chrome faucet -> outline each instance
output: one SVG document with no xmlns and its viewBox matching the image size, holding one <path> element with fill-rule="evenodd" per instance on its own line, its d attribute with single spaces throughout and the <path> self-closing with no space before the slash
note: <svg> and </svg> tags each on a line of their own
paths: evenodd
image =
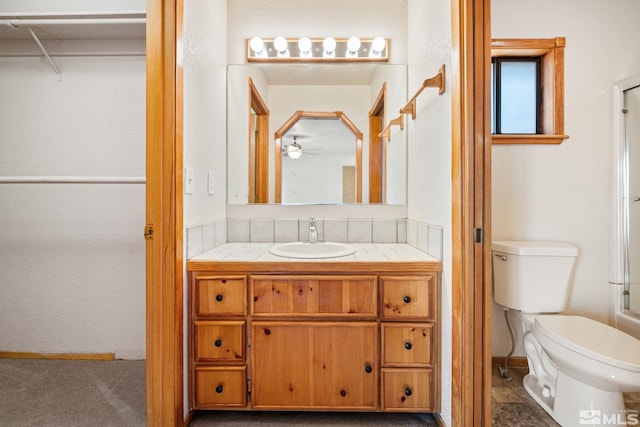
<svg viewBox="0 0 640 427">
<path fill-rule="evenodd" d="M 316 225 L 316 218 L 314 217 L 310 217 L 309 220 L 309 226 L 308 237 L 309 243 L 317 243 L 318 241 L 318 237 Z"/>
</svg>

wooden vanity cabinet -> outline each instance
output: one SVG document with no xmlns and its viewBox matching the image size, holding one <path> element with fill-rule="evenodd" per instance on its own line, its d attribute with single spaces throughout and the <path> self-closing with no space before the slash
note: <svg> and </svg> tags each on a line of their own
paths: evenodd
<svg viewBox="0 0 640 427">
<path fill-rule="evenodd" d="M 340 263 L 313 263 L 297 264 L 298 270 L 290 272 L 290 264 L 260 263 L 242 263 L 242 268 L 217 263 L 210 271 L 201 267 L 189 271 L 189 400 L 191 409 L 398 411 L 403 412 L 437 412 L 439 408 L 439 270 L 398 272 L 397 265 L 386 272 L 384 263 L 361 267 L 353 262 L 348 269 L 339 268 Z"/>
</svg>

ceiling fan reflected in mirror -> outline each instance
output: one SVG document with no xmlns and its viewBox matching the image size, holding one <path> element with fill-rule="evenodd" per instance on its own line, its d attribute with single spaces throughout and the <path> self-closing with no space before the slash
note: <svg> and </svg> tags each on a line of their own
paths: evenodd
<svg viewBox="0 0 640 427">
<path fill-rule="evenodd" d="M 303 150 L 303 147 L 297 141 L 298 136 L 293 136 L 293 143 L 284 145 L 282 149 L 283 156 L 288 157 L 294 160 L 298 159 L 302 156 L 303 152 L 308 154 L 317 155 L 314 153 L 310 153 L 308 149 Z"/>
</svg>

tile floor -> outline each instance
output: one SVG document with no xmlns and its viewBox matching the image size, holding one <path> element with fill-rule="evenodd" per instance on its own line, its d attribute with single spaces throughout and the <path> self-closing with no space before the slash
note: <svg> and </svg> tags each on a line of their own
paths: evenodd
<svg viewBox="0 0 640 427">
<path fill-rule="evenodd" d="M 525 390 L 522 385 L 522 379 L 528 372 L 528 368 L 510 368 L 509 372 L 512 378 L 511 382 L 504 381 L 499 375 L 498 368 L 494 366 L 492 380 L 492 426 L 499 427 L 538 427 L 559 426 L 533 399 Z M 625 402 L 627 410 L 634 411 L 640 411 L 640 393 L 625 393 Z"/>
</svg>

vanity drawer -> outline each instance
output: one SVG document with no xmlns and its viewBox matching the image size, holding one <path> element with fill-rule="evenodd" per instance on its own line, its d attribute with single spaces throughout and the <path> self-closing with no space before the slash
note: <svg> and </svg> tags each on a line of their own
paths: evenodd
<svg viewBox="0 0 640 427">
<path fill-rule="evenodd" d="M 194 356 L 196 362 L 242 362 L 245 358 L 245 347 L 246 325 L 245 321 L 194 321 Z"/>
<path fill-rule="evenodd" d="M 382 323 L 382 362 L 383 366 L 430 366 L 433 362 L 433 324 Z"/>
<path fill-rule="evenodd" d="M 410 320 L 415 319 L 432 321 L 436 320 L 437 282 L 435 275 L 427 275 L 423 276 L 380 276 L 382 293 L 381 305 L 382 319 L 401 320 Z"/>
<path fill-rule="evenodd" d="M 247 403 L 246 376 L 246 366 L 239 366 L 237 367 L 195 367 L 195 403 L 196 409 L 203 409 L 222 406 L 227 407 L 246 407 Z"/>
<path fill-rule="evenodd" d="M 392 368 L 386 368 L 382 370 L 382 384 L 381 395 L 382 410 L 389 412 L 404 412 L 435 411 L 434 404 L 432 371 L 428 369 Z"/>
<path fill-rule="evenodd" d="M 372 318 L 377 316 L 377 295 L 376 276 L 251 276 L 250 282 L 251 292 L 251 311 L 253 315 L 270 316 L 291 316 L 320 317 L 333 315 Z"/>
<path fill-rule="evenodd" d="M 214 276 L 198 276 L 195 281 L 195 312 L 196 316 L 214 316 L 237 315 L 241 316 L 246 314 L 246 276 L 212 277 Z"/>
</svg>

